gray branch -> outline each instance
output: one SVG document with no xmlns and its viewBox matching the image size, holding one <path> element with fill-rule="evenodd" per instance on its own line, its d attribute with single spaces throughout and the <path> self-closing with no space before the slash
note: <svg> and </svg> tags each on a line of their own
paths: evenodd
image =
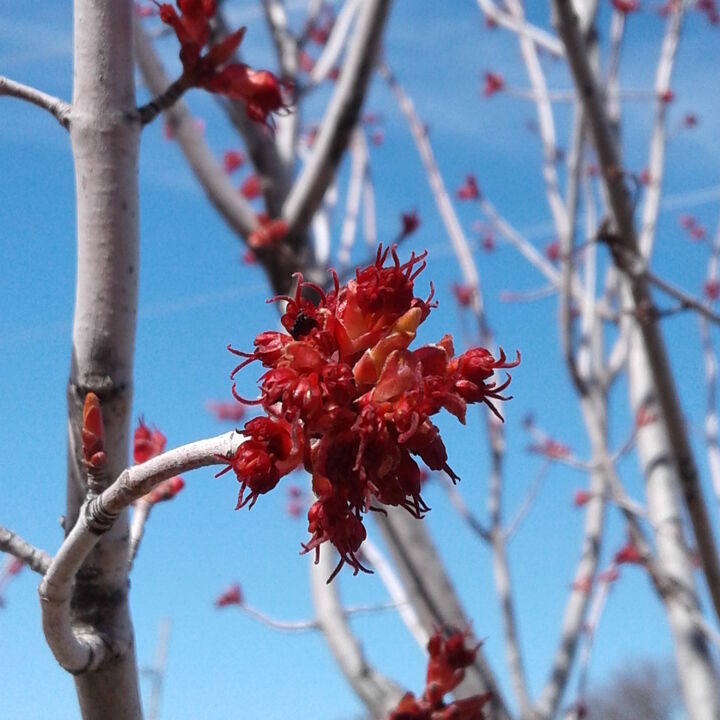
<svg viewBox="0 0 720 720">
<path fill-rule="evenodd" d="M 50 95 L 31 87 L 17 82 L 0 75 L 0 96 L 8 96 L 17 98 L 28 102 L 47 111 L 53 115 L 62 127 L 69 129 L 72 108 L 70 104 L 56 97 Z"/>
<path fill-rule="evenodd" d="M 10 554 L 21 560 L 25 563 L 34 571 L 44 576 L 50 564 L 52 559 L 48 553 L 32 545 L 14 532 L 0 525 L 0 550 Z"/>
</svg>

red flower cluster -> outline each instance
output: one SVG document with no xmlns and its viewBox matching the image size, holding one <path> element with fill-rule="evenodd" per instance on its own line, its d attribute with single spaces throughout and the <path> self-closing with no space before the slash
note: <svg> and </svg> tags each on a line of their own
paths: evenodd
<svg viewBox="0 0 720 720">
<path fill-rule="evenodd" d="M 403 507 L 419 519 L 428 509 L 420 495 L 420 469 L 413 456 L 418 457 L 432 470 L 445 470 L 454 480 L 458 476 L 449 468 L 445 446 L 430 417 L 444 408 L 464 423 L 467 404 L 484 402 L 499 416 L 491 401 L 508 399 L 502 395 L 511 378 L 499 384 L 491 379 L 496 369 L 517 366 L 520 357 L 509 363 L 501 350 L 497 360 L 485 348 L 474 348 L 455 358 L 452 339 L 448 334 L 437 343 L 410 351 L 409 346 L 435 303 L 414 296 L 413 282 L 425 266 L 426 252 L 401 264 L 394 247 L 383 250 L 381 245 L 374 264 L 356 271 L 356 276 L 341 288 L 334 272 L 335 286 L 329 293 L 299 277 L 295 297 L 274 298 L 288 303 L 281 321 L 288 333 L 265 331 L 256 337 L 252 354 L 229 348 L 245 359 L 232 372 L 231 379 L 247 364 L 258 360 L 267 370 L 260 380 L 260 398 L 251 402 L 240 397 L 233 384 L 233 393 L 240 402 L 262 405 L 266 415 L 247 422 L 243 432 L 247 438 L 223 472 L 233 469 L 241 485 L 238 507 L 254 503 L 259 495 L 274 489 L 280 478 L 301 465 L 310 473 L 317 500 L 308 511 L 310 541 L 303 546 L 306 553 L 330 540 L 342 557 L 333 577 L 344 563 L 363 571 L 357 553 L 366 534 L 361 517 L 377 503 Z M 305 293 L 314 293 L 317 305 L 305 297 Z"/>
<path fill-rule="evenodd" d="M 474 696 L 446 704 L 442 697 L 456 688 L 464 678 L 466 668 L 474 663 L 478 647 L 466 647 L 467 633 L 451 630 L 447 638 L 440 632 L 436 632 L 431 638 L 428 644 L 429 656 L 425 690 L 420 699 L 410 692 L 406 693 L 389 716 L 389 720 L 483 720 L 482 707 L 492 698 L 490 693 Z"/>
<path fill-rule="evenodd" d="M 170 3 L 158 4 L 160 19 L 173 29 L 181 45 L 180 57 L 183 67 L 183 76 L 194 86 L 225 95 L 245 102 L 248 117 L 255 121 L 266 123 L 269 114 L 288 108 L 282 96 L 283 85 L 271 72 L 264 70 L 255 70 L 244 64 L 230 62 L 244 36 L 245 28 L 241 28 L 212 46 L 203 55 L 203 50 L 209 41 L 211 34 L 210 22 L 216 11 L 216 0 L 176 0 L 180 15 Z"/>
<path fill-rule="evenodd" d="M 619 12 L 623 14 L 628 14 L 636 11 L 640 9 L 640 4 L 639 0 L 610 0 L 613 7 Z"/>
</svg>

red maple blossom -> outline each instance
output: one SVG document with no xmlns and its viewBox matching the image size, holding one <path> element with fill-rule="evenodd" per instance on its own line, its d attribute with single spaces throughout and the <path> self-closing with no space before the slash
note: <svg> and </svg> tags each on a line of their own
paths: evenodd
<svg viewBox="0 0 720 720">
<path fill-rule="evenodd" d="M 241 485 L 237 506 L 253 505 L 261 494 L 271 491 L 282 477 L 301 465 L 311 473 L 316 502 L 308 510 L 310 540 L 302 546 L 305 552 L 316 551 L 327 540 L 335 546 L 341 558 L 333 577 L 345 562 L 357 572 L 363 569 L 357 553 L 365 537 L 362 515 L 380 505 L 400 506 L 419 519 L 429 509 L 421 497 L 419 458 L 430 470 L 443 470 L 458 479 L 448 464 L 445 446 L 430 417 L 444 408 L 464 423 L 467 403 L 485 403 L 499 416 L 493 402 L 508 399 L 502 395 L 511 378 L 499 383 L 491 378 L 497 369 L 517 366 L 520 357 L 510 363 L 502 351 L 496 359 L 485 348 L 475 348 L 455 357 L 452 338 L 447 334 L 438 343 L 409 350 L 418 328 L 435 305 L 432 293 L 424 300 L 414 295 L 414 281 L 425 266 L 425 252 L 401 263 L 394 248 L 379 247 L 375 263 L 356 271 L 355 277 L 341 287 L 334 272 L 334 290 L 327 292 L 298 276 L 296 295 L 274 298 L 287 302 L 281 320 L 286 332 L 265 331 L 256 337 L 254 352 L 231 351 L 245 359 L 231 373 L 232 378 L 250 362 L 259 361 L 266 370 L 260 379 L 260 397 L 254 401 L 240 398 L 233 384 L 233 394 L 241 403 L 261 405 L 266 415 L 246 422 L 243 432 L 247 438 L 222 472 L 232 469 Z M 311 291 L 318 303 L 305 298 Z"/>
</svg>

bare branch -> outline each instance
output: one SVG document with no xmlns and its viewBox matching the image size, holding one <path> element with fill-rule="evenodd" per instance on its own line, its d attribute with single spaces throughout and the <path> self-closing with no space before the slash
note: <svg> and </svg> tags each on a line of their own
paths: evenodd
<svg viewBox="0 0 720 720">
<path fill-rule="evenodd" d="M 0 525 L 0 550 L 10 554 L 21 560 L 33 570 L 41 575 L 44 575 L 51 563 L 52 559 L 48 553 L 32 545 L 18 535 L 14 532 Z"/>
<path fill-rule="evenodd" d="M 677 469 L 685 503 L 689 513 L 716 614 L 720 617 L 720 569 L 713 532 L 704 503 L 698 474 L 662 338 L 654 318 L 639 325 L 660 407 L 667 427 L 673 461 Z M 565 44 L 570 65 L 579 95 L 585 107 L 621 244 L 634 254 L 638 252 L 631 205 L 620 169 L 622 165 L 600 99 L 595 78 L 584 50 L 584 41 L 578 27 L 578 19 L 569 0 L 553 0 L 559 31 Z M 635 307 L 651 307 L 651 297 L 645 278 L 629 276 L 628 280 Z"/>
<path fill-rule="evenodd" d="M 336 19 L 329 37 L 322 52 L 313 66 L 309 76 L 310 85 L 314 86 L 324 81 L 335 66 L 342 51 L 352 23 L 356 16 L 361 4 L 360 0 L 346 0 Z"/>
<path fill-rule="evenodd" d="M 349 46 L 337 86 L 331 99 L 308 161 L 293 186 L 283 208 L 283 217 L 288 221 L 290 237 L 295 237 L 307 228 L 335 174 L 336 170 L 356 123 L 366 94 L 390 3 L 390 0 L 366 0 Z"/>
<path fill-rule="evenodd" d="M 182 96 L 191 86 L 189 78 L 184 74 L 172 83 L 160 94 L 148 103 L 142 106 L 137 109 L 137 117 L 140 123 L 144 125 L 153 121 L 160 113 L 170 109 Z"/>
<path fill-rule="evenodd" d="M 681 30 L 685 4 L 685 0 L 672 4 L 655 77 L 655 113 L 651 138 L 648 166 L 649 181 L 645 194 L 638 244 L 640 252 L 646 257 L 650 256 L 659 210 L 664 168 L 666 137 L 666 122 L 667 104 L 664 100 L 664 95 L 670 88 L 670 83 Z"/>
<path fill-rule="evenodd" d="M 547 475 L 553 463 L 548 460 L 540 467 L 533 480 L 514 516 L 507 526 L 503 531 L 505 541 L 509 541 L 517 530 L 529 511 L 540 489 L 542 482 Z"/>
<path fill-rule="evenodd" d="M 399 578 L 392 567 L 390 563 L 373 541 L 366 537 L 360 549 L 360 553 L 363 559 L 377 572 L 378 576 L 385 586 L 401 618 L 415 640 L 424 651 L 430 636 L 420 622 L 416 613 Z"/>
<path fill-rule="evenodd" d="M 88 554 L 113 524 L 119 515 L 134 501 L 142 497 L 163 480 L 196 468 L 224 463 L 232 455 L 243 440 L 243 436 L 233 431 L 216 437 L 191 443 L 159 455 L 144 463 L 127 468 L 104 492 L 84 504 L 75 525 L 65 540 L 49 567 L 39 588 L 42 609 L 43 627 L 50 647 L 61 666 L 75 675 L 98 668 L 111 658 L 124 653 L 132 642 L 132 635 L 116 640 L 84 631 L 71 623 L 70 603 L 74 578 Z"/>
<path fill-rule="evenodd" d="M 564 49 L 561 42 L 553 35 L 523 20 L 517 18 L 501 9 L 491 0 L 478 0 L 478 5 L 487 18 L 496 24 L 529 39 L 555 57 L 560 58 L 564 56 Z"/>
<path fill-rule="evenodd" d="M 481 335 L 485 336 L 489 333 L 485 325 L 479 276 L 473 260 L 471 250 L 456 214 L 435 159 L 424 124 L 420 120 L 412 100 L 405 92 L 388 66 L 383 62 L 378 65 L 378 73 L 385 79 L 394 95 L 400 109 L 407 121 L 414 141 L 424 167 L 433 197 L 450 239 L 462 273 L 464 283 L 473 290 L 472 310 L 480 323 Z"/>
<path fill-rule="evenodd" d="M 470 529 L 484 541 L 490 544 L 491 540 L 491 531 L 471 512 L 457 488 L 450 479 L 443 475 L 440 479 L 441 484 L 448 496 L 448 498 L 462 520 L 464 520 Z"/>
<path fill-rule="evenodd" d="M 47 111 L 53 115 L 62 127 L 68 129 L 71 121 L 71 115 L 72 107 L 69 103 L 31 87 L 14 81 L 4 76 L 0 76 L 0 96 L 8 96 L 17 98 L 26 101 L 39 107 Z"/>
<path fill-rule="evenodd" d="M 311 564 L 311 588 L 317 619 L 338 664 L 358 696 L 377 720 L 384 719 L 403 694 L 403 690 L 393 681 L 378 672 L 366 659 L 361 646 L 348 624 L 347 619 L 338 595 L 338 582 L 327 583 L 326 579 L 331 572 L 336 562 L 335 552 L 323 551 L 319 557 L 317 565 Z"/>
</svg>

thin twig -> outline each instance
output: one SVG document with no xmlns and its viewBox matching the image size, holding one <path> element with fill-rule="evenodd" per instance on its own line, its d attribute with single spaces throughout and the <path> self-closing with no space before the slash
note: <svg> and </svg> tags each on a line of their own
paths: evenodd
<svg viewBox="0 0 720 720">
<path fill-rule="evenodd" d="M 72 107 L 69 103 L 31 87 L 12 80 L 4 76 L 0 76 L 0 96 L 8 96 L 17 98 L 29 102 L 51 113 L 63 128 L 68 129 L 70 125 Z"/>
<path fill-rule="evenodd" d="M 52 561 L 51 556 L 46 552 L 32 545 L 12 531 L 0 525 L 0 550 L 9 553 L 24 562 L 34 571 L 42 575 L 46 573 Z"/>
</svg>

